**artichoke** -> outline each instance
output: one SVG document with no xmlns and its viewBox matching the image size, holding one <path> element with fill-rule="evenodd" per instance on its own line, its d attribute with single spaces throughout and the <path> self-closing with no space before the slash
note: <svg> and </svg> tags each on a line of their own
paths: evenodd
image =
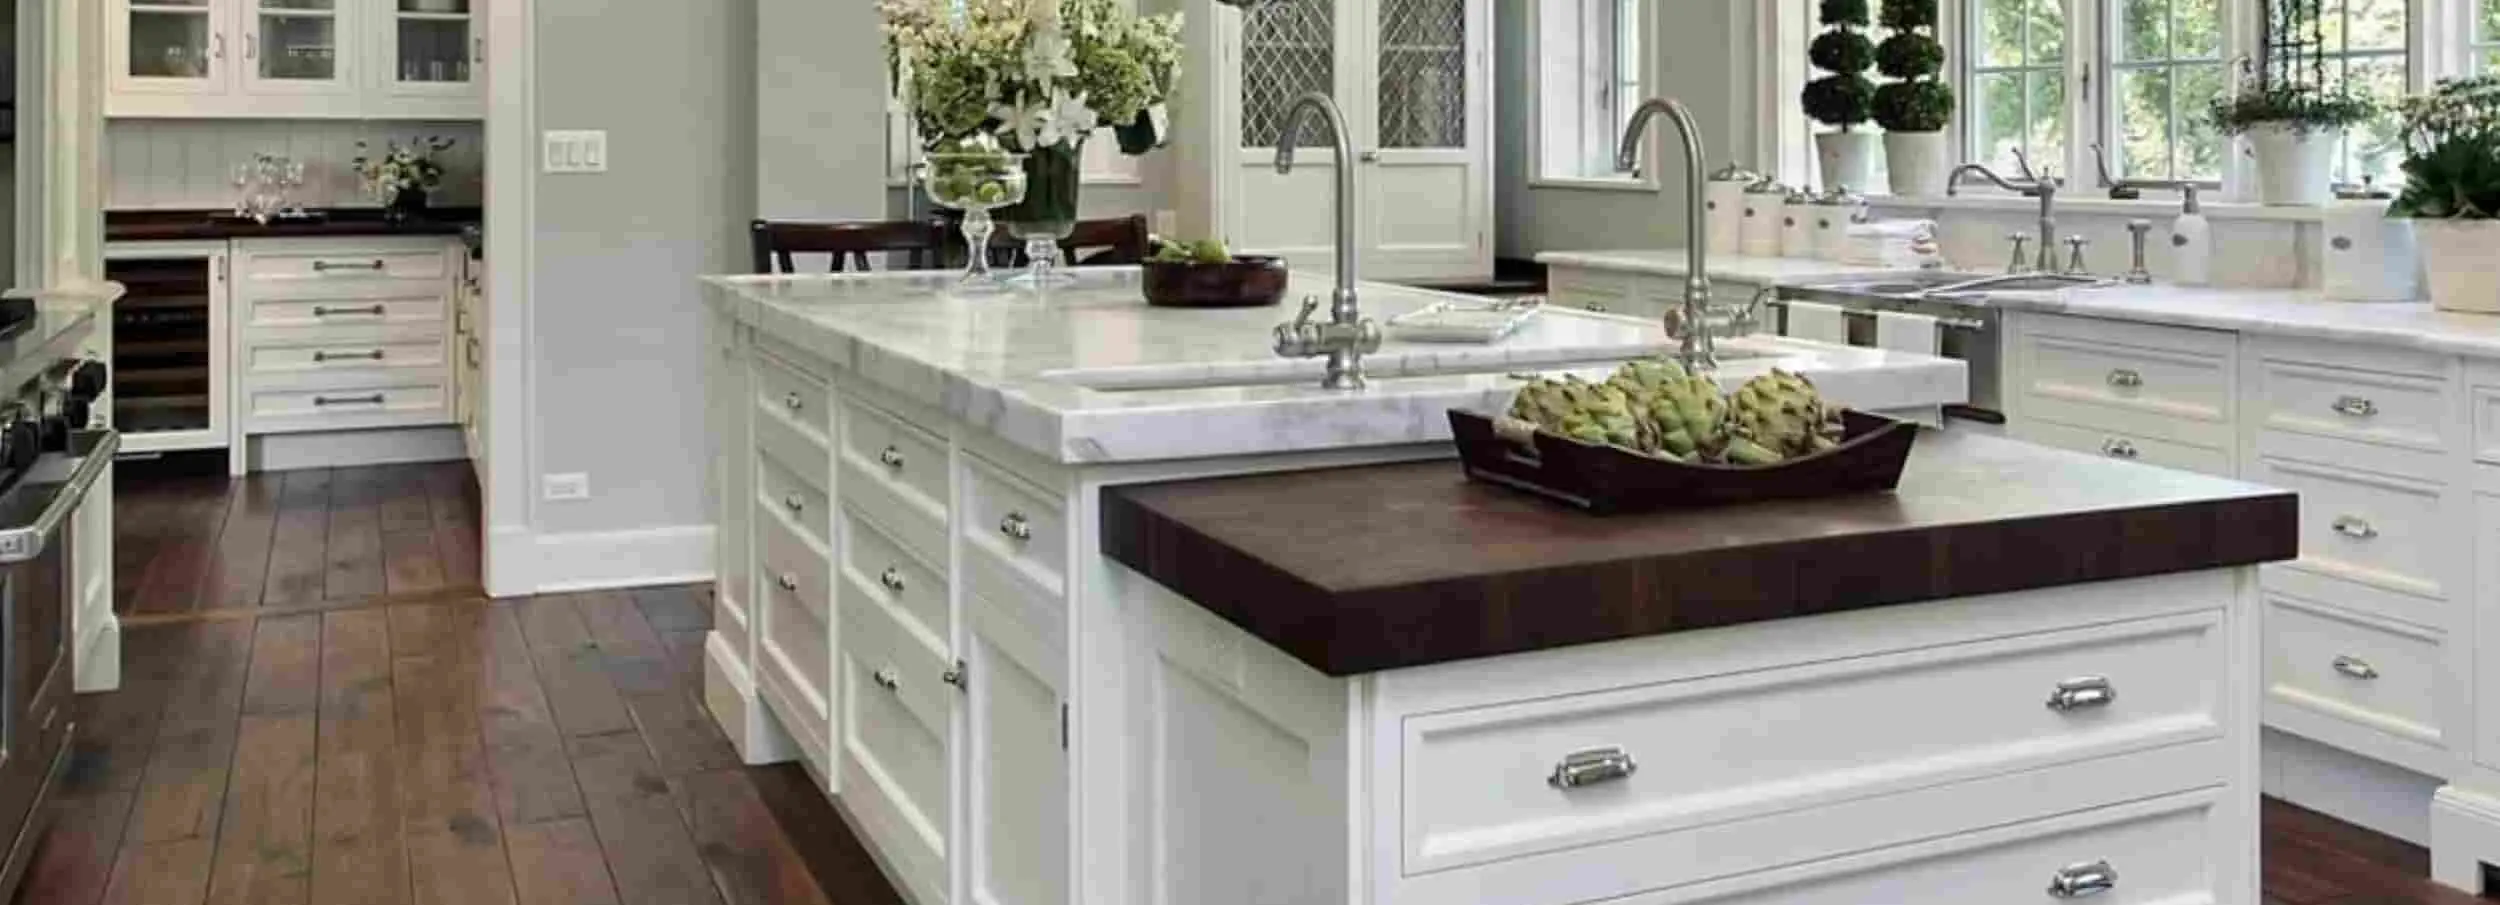
<svg viewBox="0 0 2500 905">
<path fill-rule="evenodd" d="M 1616 446 L 1643 452 L 1656 448 L 1654 430 L 1645 428 L 1624 391 L 1611 385 L 1593 384 L 1569 376 L 1560 381 L 1538 379 L 1521 388 L 1515 397 L 1508 417 L 1554 434 L 1585 443 Z"/>
<path fill-rule="evenodd" d="M 1628 395 L 1652 440 L 1643 451 L 1680 461 L 1708 460 L 1720 457 L 1727 442 L 1726 429 L 1727 404 L 1710 377 L 1690 374 L 1671 360 L 1651 359 L 1631 362 L 1619 369 L 1608 382 Z"/>
<path fill-rule="evenodd" d="M 1755 466 L 1776 464 L 1788 459 L 1815 454 L 1838 446 L 1842 433 L 1840 409 L 1827 403 L 1807 378 L 1775 368 L 1768 374 L 1749 381 L 1735 393 L 1731 408 L 1727 460 L 1736 464 Z"/>
</svg>

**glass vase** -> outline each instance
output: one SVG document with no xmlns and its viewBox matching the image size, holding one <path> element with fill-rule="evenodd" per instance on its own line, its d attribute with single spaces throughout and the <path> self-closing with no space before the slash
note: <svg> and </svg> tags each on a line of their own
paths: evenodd
<svg viewBox="0 0 2500 905">
<path fill-rule="evenodd" d="M 1080 201 L 1082 146 L 1081 142 L 1038 149 L 1024 156 L 1025 191 L 1022 202 L 1002 212 L 1012 236 L 1024 241 L 1028 270 L 1008 281 L 1025 287 L 1044 288 L 1074 284 L 1075 278 L 1058 270 L 1062 265 L 1060 243 L 1073 233 Z"/>
<path fill-rule="evenodd" d="M 993 151 L 929 154 L 925 176 L 928 194 L 937 205 L 963 211 L 962 232 L 967 242 L 967 268 L 956 284 L 957 293 L 978 294 L 998 291 L 1002 284 L 992 271 L 989 256 L 990 242 L 995 229 L 992 211 L 1021 203 L 1026 198 L 1027 182 L 1025 165 L 1022 156 Z"/>
</svg>

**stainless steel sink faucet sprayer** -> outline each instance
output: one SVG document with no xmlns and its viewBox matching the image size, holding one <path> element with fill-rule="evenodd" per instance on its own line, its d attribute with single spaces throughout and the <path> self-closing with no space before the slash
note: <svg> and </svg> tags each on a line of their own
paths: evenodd
<svg viewBox="0 0 2500 905">
<path fill-rule="evenodd" d="M 1299 97 L 1287 111 L 1275 161 L 1276 172 L 1289 175 L 1294 169 L 1294 156 L 1310 119 L 1317 115 L 1331 130 L 1336 157 L 1335 216 L 1336 282 L 1327 323 L 1314 323 L 1312 318 L 1319 304 L 1317 297 L 1307 297 L 1296 320 L 1275 328 L 1275 349 L 1278 355 L 1290 358 L 1327 356 L 1327 372 L 1322 387 L 1349 391 L 1366 386 L 1361 357 L 1379 350 L 1383 338 L 1377 325 L 1359 315 L 1357 251 L 1354 246 L 1355 158 L 1341 110 L 1326 92 L 1310 92 Z"/>
<path fill-rule="evenodd" d="M 1666 330 L 1680 341 L 1678 359 L 1688 371 L 1717 369 L 1718 365 L 1710 320 L 1711 286 L 1707 270 L 1708 248 L 1705 208 L 1704 150 L 1697 124 L 1689 109 L 1677 99 L 1651 98 L 1633 112 L 1616 158 L 1616 169 L 1629 172 L 1638 168 L 1642 142 L 1651 119 L 1664 112 L 1678 130 L 1684 155 L 1686 191 L 1686 243 L 1689 251 L 1683 307 L 1667 318 Z"/>
</svg>

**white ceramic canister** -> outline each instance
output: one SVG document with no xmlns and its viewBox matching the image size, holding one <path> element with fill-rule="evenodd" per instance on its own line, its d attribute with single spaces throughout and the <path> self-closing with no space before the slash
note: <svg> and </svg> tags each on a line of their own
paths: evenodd
<svg viewBox="0 0 2500 905">
<path fill-rule="evenodd" d="M 2411 220 L 2388 218 L 2386 201 L 2339 202 L 2331 206 L 2322 220 L 2321 290 L 2325 298 L 2348 301 L 2411 301 L 2420 297 L 2421 262 Z"/>
<path fill-rule="evenodd" d="M 1711 249 L 1715 251 L 1728 252 L 1738 250 L 1741 242 L 1745 194 L 1748 187 L 1762 179 L 1758 174 L 1731 163 L 1710 176 L 1705 188 L 1705 225 Z"/>
<path fill-rule="evenodd" d="M 1792 253 L 1792 257 L 1808 256 L 1831 261 L 1842 261 L 1846 256 L 1849 227 L 1867 220 L 1867 207 L 1865 198 L 1842 187 L 1836 187 L 1815 199 L 1812 209 L 1813 224 L 1811 251 L 1803 255 Z"/>
<path fill-rule="evenodd" d="M 1816 254 L 1816 221 L 1819 197 L 1808 189 L 1799 188 L 1786 195 L 1781 211 L 1780 255 L 1789 258 L 1813 258 Z"/>
<path fill-rule="evenodd" d="M 1770 180 L 1762 180 L 1748 187 L 1743 196 L 1740 238 L 1737 250 L 1742 255 L 1758 257 L 1776 257 L 1780 254 L 1781 224 L 1785 209 L 1786 187 Z"/>
</svg>

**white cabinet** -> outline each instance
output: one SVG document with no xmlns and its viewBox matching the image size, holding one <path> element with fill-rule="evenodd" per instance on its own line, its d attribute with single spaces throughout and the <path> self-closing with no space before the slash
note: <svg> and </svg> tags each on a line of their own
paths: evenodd
<svg viewBox="0 0 2500 905">
<path fill-rule="evenodd" d="M 241 428 L 245 435 L 444 425 L 453 424 L 450 313 L 455 284 L 455 243 L 433 238 L 341 238 L 236 241 L 235 355 Z"/>
<path fill-rule="evenodd" d="M 1212 16 L 1189 32 L 1191 60 L 1209 60 L 1210 116 L 1183 122 L 1179 149 L 1184 179 L 1207 187 L 1180 198 L 1184 230 L 1219 235 L 1236 249 L 1288 256 L 1298 268 L 1324 272 L 1335 258 L 1333 204 L 1336 167 L 1357 166 L 1356 241 L 1366 277 L 1392 279 L 1490 277 L 1492 262 L 1490 0 L 1417 0 L 1397 3 L 1308 2 L 1276 5 L 1241 16 Z M 1335 160 L 1326 125 L 1314 119 L 1304 127 L 1295 173 L 1279 175 L 1272 166 L 1293 100 L 1312 91 L 1329 92 L 1343 109 L 1355 160 Z"/>
<path fill-rule="evenodd" d="M 490 340 L 487 324 L 489 309 L 484 293 L 487 280 L 483 258 L 469 257 L 455 289 L 450 367 L 454 378 L 454 422 L 461 428 L 466 455 L 480 470 L 481 481 L 487 458 L 488 392 L 486 347 Z"/>
<path fill-rule="evenodd" d="M 483 117 L 482 64 L 485 40 L 471 0 L 110 0 L 107 114 L 118 117 L 251 118 L 473 119 Z"/>
</svg>

